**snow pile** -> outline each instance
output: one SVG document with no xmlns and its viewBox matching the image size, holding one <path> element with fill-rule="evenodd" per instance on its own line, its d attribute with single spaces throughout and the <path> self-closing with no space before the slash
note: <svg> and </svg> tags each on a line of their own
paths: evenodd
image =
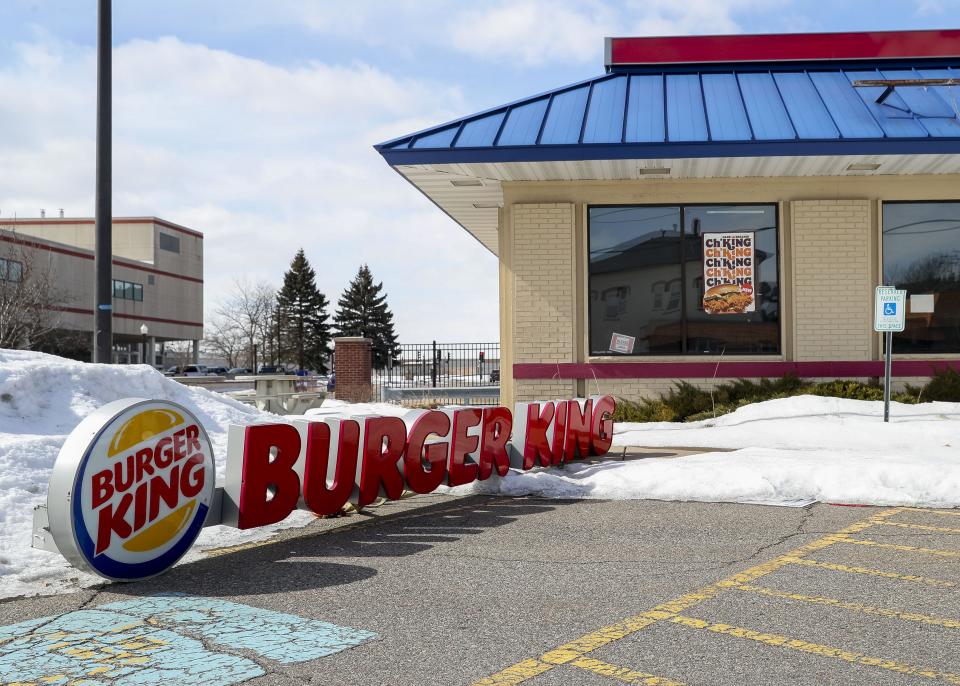
<svg viewBox="0 0 960 686">
<path fill-rule="evenodd" d="M 815 501 L 883 505 L 910 505 L 936 507 L 960 507 L 960 403 L 892 404 L 890 424 L 882 423 L 883 403 L 811 396 L 800 396 L 750 405 L 719 418 L 692 423 L 620 423 L 615 428 L 613 455 L 626 446 L 716 448 L 733 452 L 709 452 L 677 458 L 643 458 L 623 462 L 577 463 L 561 468 L 509 473 L 506 477 L 457 489 L 464 491 L 567 498 L 693 500 L 701 501 L 794 504 Z"/>
<path fill-rule="evenodd" d="M 204 389 L 181 385 L 147 366 L 92 365 L 34 352 L 0 349 L 0 597 L 65 589 L 102 581 L 74 569 L 59 555 L 30 548 L 33 507 L 46 503 L 47 483 L 59 449 L 72 429 L 88 414 L 107 403 L 121 398 L 138 397 L 170 400 L 186 406 L 201 420 L 214 446 L 218 478 L 224 477 L 227 425 L 277 417 Z M 188 558 L 196 558 L 203 548 L 218 547 L 271 536 L 278 527 L 243 532 L 221 526 L 204 529 Z M 313 519 L 309 513 L 297 512 L 283 524 L 291 527 Z"/>
</svg>

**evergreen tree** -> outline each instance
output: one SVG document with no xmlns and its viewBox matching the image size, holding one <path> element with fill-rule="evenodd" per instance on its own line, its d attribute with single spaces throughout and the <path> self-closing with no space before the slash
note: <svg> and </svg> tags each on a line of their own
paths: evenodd
<svg viewBox="0 0 960 686">
<path fill-rule="evenodd" d="M 331 340 L 327 311 L 328 301 L 315 285 L 315 273 L 301 248 L 292 260 L 290 268 L 284 275 L 283 286 L 277 294 L 277 328 L 280 339 L 278 345 L 281 359 L 295 362 L 299 370 L 310 369 L 315 370 L 322 374 L 328 371 L 326 361 Z"/>
<path fill-rule="evenodd" d="M 386 294 L 381 294 L 383 287 L 382 282 L 375 285 L 370 271 L 367 265 L 363 264 L 355 277 L 339 299 L 338 306 L 334 319 L 339 336 L 360 336 L 372 339 L 372 363 L 374 368 L 381 369 L 387 365 L 389 359 L 395 359 L 400 350 L 393 324 L 393 316 L 386 303 Z"/>
</svg>

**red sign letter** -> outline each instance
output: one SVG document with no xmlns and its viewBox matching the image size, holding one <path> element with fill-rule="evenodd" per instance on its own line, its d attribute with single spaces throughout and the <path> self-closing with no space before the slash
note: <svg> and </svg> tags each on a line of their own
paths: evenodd
<svg viewBox="0 0 960 686">
<path fill-rule="evenodd" d="M 546 433 L 554 417 L 555 409 L 553 402 L 546 402 L 541 414 L 539 403 L 531 403 L 527 409 L 526 437 L 523 452 L 523 469 L 527 470 L 535 467 L 538 460 L 541 466 L 549 466 L 552 462 L 552 455 Z"/>
<path fill-rule="evenodd" d="M 447 485 L 452 487 L 467 484 L 476 480 L 478 475 L 478 465 L 471 461 L 467 463 L 466 456 L 477 449 L 479 442 L 479 436 L 467 436 L 467 430 L 480 424 L 482 417 L 481 409 L 469 409 L 454 411 L 453 434 L 449 460 Z"/>
<path fill-rule="evenodd" d="M 402 455 L 405 446 L 406 430 L 403 421 L 396 417 L 376 417 L 365 420 L 364 454 L 361 469 L 358 503 L 358 507 L 362 507 L 376 500 L 382 488 L 387 498 L 394 500 L 401 498 L 403 488 L 403 479 L 397 464 Z"/>
<path fill-rule="evenodd" d="M 573 400 L 568 403 L 567 432 L 565 443 L 565 459 L 569 461 L 578 457 L 582 459 L 590 456 L 592 451 L 591 442 L 591 427 L 593 412 L 593 399 L 586 399 L 582 407 L 579 401 Z"/>
<path fill-rule="evenodd" d="M 422 494 L 430 493 L 442 483 L 445 476 L 448 446 L 446 442 L 433 443 L 424 447 L 425 440 L 431 433 L 445 438 L 450 430 L 450 419 L 445 413 L 438 411 L 430 411 L 419 416 L 415 421 L 410 431 L 404 457 L 404 473 L 410 490 Z M 426 463 L 431 467 L 425 470 Z"/>
<path fill-rule="evenodd" d="M 335 463 L 335 474 L 332 486 L 328 486 L 327 479 L 330 451 L 330 426 L 321 422 L 310 422 L 307 431 L 307 436 L 303 493 L 306 504 L 314 513 L 321 516 L 334 514 L 340 511 L 347 502 L 353 490 L 359 444 L 359 424 L 351 419 L 340 423 L 338 450 Z"/>
<path fill-rule="evenodd" d="M 261 424 L 245 427 L 244 438 L 242 481 L 240 490 L 238 528 L 247 529 L 279 522 L 288 516 L 296 506 L 300 495 L 299 477 L 293 469 L 299 456 L 301 442 L 299 432 L 290 424 Z M 277 454 L 271 459 L 273 449 Z"/>
<path fill-rule="evenodd" d="M 615 409 L 615 400 L 610 396 L 603 396 L 598 398 L 594 408 L 591 427 L 593 454 L 597 456 L 606 455 L 612 443 L 613 427 L 612 415 Z"/>
<path fill-rule="evenodd" d="M 506 447 L 511 434 L 512 424 L 512 414 L 509 409 L 502 407 L 491 407 L 483 409 L 483 427 L 481 437 L 481 447 L 479 459 L 479 480 L 486 480 L 491 476 L 494 466 L 499 476 L 505 476 L 509 469 L 509 458 Z"/>
</svg>

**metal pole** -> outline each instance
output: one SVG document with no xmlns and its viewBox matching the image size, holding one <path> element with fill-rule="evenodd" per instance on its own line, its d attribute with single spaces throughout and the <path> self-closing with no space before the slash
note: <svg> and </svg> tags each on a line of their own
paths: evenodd
<svg viewBox="0 0 960 686">
<path fill-rule="evenodd" d="M 884 374 L 885 378 L 884 383 L 884 422 L 889 422 L 891 376 L 892 368 L 892 332 L 888 330 L 885 334 L 885 359 Z"/>
<path fill-rule="evenodd" d="M 112 43 L 111 0 L 98 0 L 97 89 L 95 223 L 95 325 L 93 362 L 110 363 L 112 359 L 112 209 L 111 197 L 112 177 L 112 119 L 111 112 L 112 90 L 111 78 L 112 68 L 111 51 Z"/>
<path fill-rule="evenodd" d="M 147 338 L 146 334 L 141 334 L 141 355 L 140 364 L 147 364 Z"/>
<path fill-rule="evenodd" d="M 436 341 L 434 340 L 432 344 L 432 387 L 436 388 L 437 384 L 437 370 Z"/>
</svg>

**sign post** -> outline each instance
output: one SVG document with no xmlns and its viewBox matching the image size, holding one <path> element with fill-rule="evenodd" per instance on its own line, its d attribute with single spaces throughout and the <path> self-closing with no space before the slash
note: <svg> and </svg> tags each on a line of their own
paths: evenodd
<svg viewBox="0 0 960 686">
<path fill-rule="evenodd" d="M 874 330 L 885 334 L 884 394 L 884 422 L 889 422 L 889 412 L 892 364 L 892 333 L 904 331 L 905 323 L 906 291 L 897 289 L 891 286 L 877 286 L 875 293 L 875 309 Z"/>
</svg>

